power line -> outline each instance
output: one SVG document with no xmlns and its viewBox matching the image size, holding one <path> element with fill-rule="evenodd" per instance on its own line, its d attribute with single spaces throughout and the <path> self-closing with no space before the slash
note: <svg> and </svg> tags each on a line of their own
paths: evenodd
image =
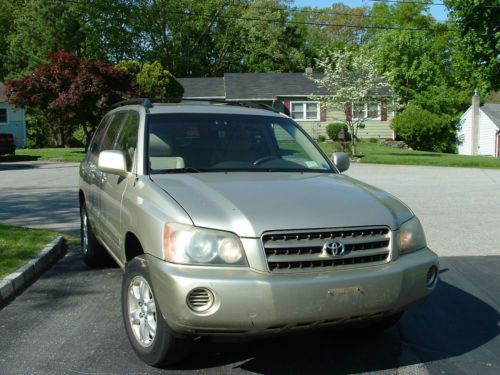
<svg viewBox="0 0 500 375">
<path fill-rule="evenodd" d="M 242 16 L 224 15 L 218 15 L 217 18 L 224 19 L 232 19 L 246 21 L 250 21 L 272 23 L 282 23 L 286 24 L 325 27 L 343 27 L 357 29 L 395 30 L 414 31 L 454 32 L 460 29 L 452 29 L 446 28 L 446 29 L 419 27 L 378 26 L 370 25 L 356 25 L 341 23 L 318 22 L 306 21 L 283 20 L 268 18 Z M 215 15 L 208 13 L 204 13 L 188 11 L 170 11 L 169 14 L 173 14 L 190 17 L 207 18 L 207 17 L 211 18 Z M 84 5 L 86 4 L 78 0 L 65 0 L 66 2 L 80 5 Z M 114 20 L 118 22 L 122 22 L 125 20 L 107 17 L 106 19 L 110 21 Z M 177 21 L 177 19 L 165 19 L 165 21 Z M 372 1 L 383 1 L 381 0 L 369 0 Z M 265 9 L 262 6 L 258 8 Z M 244 8 L 248 10 L 252 8 Z M 243 6 L 238 8 L 243 9 Z"/>
<path fill-rule="evenodd" d="M 275 19 L 251 17 L 235 16 L 219 15 L 219 18 L 235 19 L 239 20 L 263 22 L 280 23 L 312 26 L 329 27 L 343 27 L 365 29 L 397 30 L 416 31 L 425 31 L 448 32 L 461 31 L 458 29 L 446 29 L 430 28 L 408 27 L 377 26 L 367 25 L 360 25 L 338 24 L 317 22 L 297 21 L 290 20 L 284 21 Z M 192 17 L 210 17 L 213 15 L 193 12 L 169 12 L 175 14 Z"/>
</svg>

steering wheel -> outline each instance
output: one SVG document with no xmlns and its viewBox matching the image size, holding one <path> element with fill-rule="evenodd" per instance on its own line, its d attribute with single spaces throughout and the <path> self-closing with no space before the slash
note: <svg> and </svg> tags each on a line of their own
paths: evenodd
<svg viewBox="0 0 500 375">
<path fill-rule="evenodd" d="M 258 159 L 253 162 L 253 165 L 257 165 L 261 164 L 266 161 L 277 159 L 279 159 L 278 157 L 274 156 L 265 156 Z"/>
</svg>

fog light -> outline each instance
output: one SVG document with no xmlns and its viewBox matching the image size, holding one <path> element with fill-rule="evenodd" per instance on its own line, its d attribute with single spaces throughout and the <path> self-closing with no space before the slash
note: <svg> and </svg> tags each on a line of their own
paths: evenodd
<svg viewBox="0 0 500 375">
<path fill-rule="evenodd" d="M 208 289 L 204 288 L 196 288 L 188 293 L 187 300 L 187 304 L 192 311 L 197 312 L 202 312 L 206 311 L 212 307 L 214 303 L 214 296 L 212 292 Z"/>
<path fill-rule="evenodd" d="M 430 267 L 427 273 L 426 280 L 426 284 L 428 288 L 433 288 L 436 283 L 437 279 L 438 271 L 436 266 L 431 266 L 433 267 Z"/>
</svg>

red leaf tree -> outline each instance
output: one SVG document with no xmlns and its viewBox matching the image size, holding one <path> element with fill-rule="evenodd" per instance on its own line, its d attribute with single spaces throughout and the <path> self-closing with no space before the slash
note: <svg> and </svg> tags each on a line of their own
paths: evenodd
<svg viewBox="0 0 500 375">
<path fill-rule="evenodd" d="M 131 76 L 125 72 L 116 70 L 111 66 L 99 61 L 87 61 L 78 59 L 75 55 L 62 50 L 49 55 L 50 64 L 41 65 L 32 75 L 16 80 L 6 82 L 6 94 L 8 102 L 18 107 L 23 108 L 34 114 L 41 114 L 45 119 L 45 125 L 48 137 L 54 146 L 67 146 L 70 138 L 75 129 L 81 125 L 88 140 L 99 120 L 112 104 L 120 100 L 134 95 Z"/>
</svg>

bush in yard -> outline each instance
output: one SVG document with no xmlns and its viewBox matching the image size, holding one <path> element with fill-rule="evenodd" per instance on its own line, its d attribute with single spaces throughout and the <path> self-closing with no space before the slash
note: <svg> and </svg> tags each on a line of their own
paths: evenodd
<svg viewBox="0 0 500 375">
<path fill-rule="evenodd" d="M 318 142 L 322 142 L 326 141 L 326 137 L 325 136 L 321 134 L 321 135 L 318 136 L 317 139 Z"/>
<path fill-rule="evenodd" d="M 341 122 L 337 122 L 335 123 L 331 123 L 327 125 L 326 130 L 328 137 L 332 140 L 337 142 L 338 138 L 339 133 L 343 130 L 345 135 L 345 140 L 347 140 L 347 135 L 348 129 L 346 124 Z"/>
<path fill-rule="evenodd" d="M 439 115 L 426 110 L 415 104 L 409 104 L 405 110 L 391 121 L 391 127 L 396 133 L 398 138 L 406 142 L 412 149 L 439 152 L 454 152 L 456 141 L 456 130 L 452 120 L 449 115 Z"/>
</svg>

